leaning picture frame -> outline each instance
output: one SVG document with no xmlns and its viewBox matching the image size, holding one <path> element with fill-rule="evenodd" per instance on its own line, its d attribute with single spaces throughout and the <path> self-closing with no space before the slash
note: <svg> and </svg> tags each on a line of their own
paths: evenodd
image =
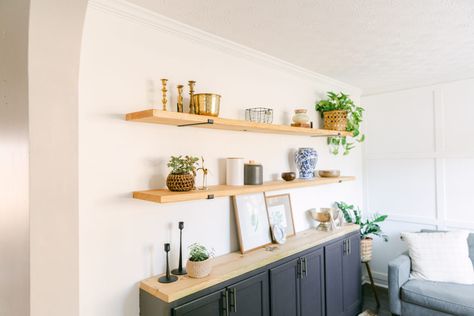
<svg viewBox="0 0 474 316">
<path fill-rule="evenodd" d="M 234 210 L 241 254 L 258 248 L 266 246 L 272 243 L 270 227 L 267 211 L 264 193 L 258 193 L 254 194 L 250 194 L 233 196 Z"/>
<path fill-rule="evenodd" d="M 295 235 L 296 233 L 294 224 L 294 220 L 291 202 L 290 194 L 281 194 L 277 195 L 269 196 L 265 195 L 266 205 L 267 203 L 267 209 L 270 226 L 277 225 L 283 228 L 286 233 L 286 237 L 290 237 Z"/>
</svg>

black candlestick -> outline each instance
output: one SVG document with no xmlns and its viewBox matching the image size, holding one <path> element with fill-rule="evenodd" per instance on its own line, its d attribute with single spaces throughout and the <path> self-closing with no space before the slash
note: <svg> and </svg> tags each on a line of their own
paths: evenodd
<svg viewBox="0 0 474 316">
<path fill-rule="evenodd" d="M 180 241 L 179 260 L 179 265 L 177 269 L 172 270 L 172 274 L 177 275 L 183 275 L 187 274 L 186 270 L 183 268 L 182 263 L 182 231 L 184 227 L 184 222 L 180 221 L 182 222 L 179 222 L 180 236 Z"/>
<path fill-rule="evenodd" d="M 170 245 L 169 243 L 165 243 L 164 246 L 164 250 L 166 253 L 166 275 L 159 278 L 158 281 L 161 283 L 170 283 L 174 282 L 178 280 L 178 277 L 174 276 L 170 274 L 169 263 L 169 257 Z"/>
</svg>

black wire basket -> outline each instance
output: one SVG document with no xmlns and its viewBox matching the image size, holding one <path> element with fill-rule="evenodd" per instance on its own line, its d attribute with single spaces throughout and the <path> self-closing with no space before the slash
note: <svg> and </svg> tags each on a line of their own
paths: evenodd
<svg viewBox="0 0 474 316">
<path fill-rule="evenodd" d="M 249 108 L 245 110 L 245 119 L 248 121 L 263 123 L 272 123 L 273 119 L 273 109 L 269 108 L 260 107 L 256 107 L 254 108 Z"/>
</svg>

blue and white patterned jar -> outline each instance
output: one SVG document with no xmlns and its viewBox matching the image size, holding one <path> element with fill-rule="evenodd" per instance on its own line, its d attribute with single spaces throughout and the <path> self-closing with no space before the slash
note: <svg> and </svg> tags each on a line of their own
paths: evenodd
<svg viewBox="0 0 474 316">
<path fill-rule="evenodd" d="M 299 173 L 299 178 L 304 179 L 310 179 L 314 178 L 314 171 L 315 171 L 318 158 L 318 155 L 316 150 L 312 148 L 299 148 L 295 156 L 295 160 Z"/>
</svg>

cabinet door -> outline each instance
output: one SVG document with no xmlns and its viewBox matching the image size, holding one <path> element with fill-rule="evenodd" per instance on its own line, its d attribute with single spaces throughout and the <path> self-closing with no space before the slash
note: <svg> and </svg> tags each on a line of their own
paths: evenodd
<svg viewBox="0 0 474 316">
<path fill-rule="evenodd" d="M 301 316 L 324 316 L 324 253 L 322 248 L 307 255 L 302 258 L 302 270 L 303 272 L 300 279 L 300 288 Z"/>
<path fill-rule="evenodd" d="M 230 316 L 269 316 L 269 288 L 268 273 L 264 272 L 253 277 L 247 279 L 228 287 L 228 297 Z"/>
<path fill-rule="evenodd" d="M 270 270 L 270 288 L 271 296 L 270 300 L 271 308 L 271 316 L 287 316 L 292 315 L 296 316 L 299 315 L 299 283 L 298 276 L 299 260 L 295 259 Z"/>
<path fill-rule="evenodd" d="M 357 315 L 360 310 L 361 298 L 361 274 L 360 251 L 360 238 L 358 234 L 356 234 L 349 237 L 346 241 L 347 245 L 347 249 L 343 258 L 343 289 L 344 307 L 345 315 L 351 316 L 353 315 Z"/>
<path fill-rule="evenodd" d="M 225 298 L 224 300 L 225 291 L 219 291 L 197 299 L 179 306 L 173 309 L 173 316 L 220 316 L 224 315 L 224 308 L 227 308 L 227 304 L 225 304 Z"/>
<path fill-rule="evenodd" d="M 325 246 L 325 279 L 326 291 L 325 295 L 326 299 L 326 316 L 340 316 L 344 315 L 343 286 L 343 254 L 345 241 L 341 240 Z"/>
</svg>

